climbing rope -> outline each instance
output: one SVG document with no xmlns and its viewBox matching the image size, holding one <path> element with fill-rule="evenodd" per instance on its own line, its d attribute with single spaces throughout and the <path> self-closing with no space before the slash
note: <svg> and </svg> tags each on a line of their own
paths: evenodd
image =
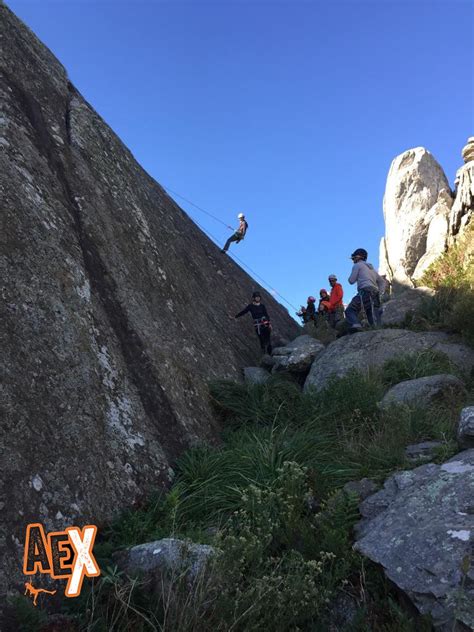
<svg viewBox="0 0 474 632">
<path fill-rule="evenodd" d="M 232 256 L 265 286 L 269 289 L 272 294 L 277 296 L 290 306 L 291 308 L 296 310 L 298 309 L 266 281 L 262 277 L 240 258 L 232 252 Z M 177 196 L 178 197 L 223 225 L 232 230 L 233 228 L 214 215 L 168 187 L 161 185 L 167 192 Z M 219 239 L 213 235 L 194 219 L 193 220 L 197 226 L 217 245 L 219 245 Z M 226 256 L 230 256 L 228 252 Z"/>
<path fill-rule="evenodd" d="M 234 230 L 233 227 L 228 225 L 219 218 L 208 211 L 197 205 L 183 196 L 169 188 L 163 185 L 161 186 L 168 192 L 176 196 L 190 204 L 197 209 L 204 213 L 231 230 Z"/>
</svg>

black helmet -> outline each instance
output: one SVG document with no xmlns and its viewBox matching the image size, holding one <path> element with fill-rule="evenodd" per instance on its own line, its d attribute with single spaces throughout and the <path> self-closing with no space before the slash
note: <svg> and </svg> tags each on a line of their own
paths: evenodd
<svg viewBox="0 0 474 632">
<path fill-rule="evenodd" d="M 261 299 L 261 295 L 260 292 L 256 291 L 254 293 L 253 291 L 252 298 L 255 299 L 256 297 L 260 297 Z"/>
<path fill-rule="evenodd" d="M 364 249 L 362 248 L 358 248 L 351 254 L 351 258 L 358 256 L 362 258 L 363 260 L 367 260 L 368 256 L 368 252 Z"/>
</svg>

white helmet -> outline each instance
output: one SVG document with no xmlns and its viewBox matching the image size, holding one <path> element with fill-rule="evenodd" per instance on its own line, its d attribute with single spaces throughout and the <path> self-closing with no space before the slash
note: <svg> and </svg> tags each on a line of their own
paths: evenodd
<svg viewBox="0 0 474 632">
<path fill-rule="evenodd" d="M 244 214 L 243 213 L 239 213 L 237 217 L 238 219 L 242 219 L 244 218 Z"/>
<path fill-rule="evenodd" d="M 331 274 L 328 276 L 328 280 L 337 280 L 337 276 L 333 274 Z"/>
</svg>

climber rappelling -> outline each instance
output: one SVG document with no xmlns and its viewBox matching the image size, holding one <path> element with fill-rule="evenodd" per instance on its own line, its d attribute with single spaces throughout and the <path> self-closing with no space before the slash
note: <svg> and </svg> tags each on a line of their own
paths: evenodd
<svg viewBox="0 0 474 632">
<path fill-rule="evenodd" d="M 244 239 L 248 228 L 248 224 L 243 213 L 239 213 L 237 217 L 238 217 L 239 221 L 239 227 L 235 231 L 228 239 L 225 244 L 223 249 L 220 251 L 225 254 L 229 248 L 229 247 L 232 242 L 236 242 L 238 243 Z"/>
<path fill-rule="evenodd" d="M 259 339 L 261 349 L 265 353 L 271 354 L 272 350 L 271 341 L 271 325 L 269 316 L 265 306 L 261 302 L 261 294 L 257 291 L 252 293 L 252 302 L 236 315 L 232 318 L 236 319 L 249 312 L 254 320 L 254 325 L 256 333 Z"/>
</svg>

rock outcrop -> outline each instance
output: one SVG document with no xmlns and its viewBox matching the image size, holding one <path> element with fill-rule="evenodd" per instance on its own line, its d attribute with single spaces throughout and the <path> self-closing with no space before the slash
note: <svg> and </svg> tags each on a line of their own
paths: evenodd
<svg viewBox="0 0 474 632">
<path fill-rule="evenodd" d="M 465 164 L 456 172 L 456 196 L 450 214 L 449 223 L 448 246 L 455 244 L 463 235 L 466 228 L 472 221 L 474 210 L 474 137 L 470 137 L 462 151 L 463 160 Z"/>
<path fill-rule="evenodd" d="M 63 67 L 6 6 L 0 3 L 1 95 L 0 139 L 1 243 L 0 271 L 2 290 L 1 314 L 2 384 L 0 456 L 1 472 L 0 594 L 21 578 L 21 557 L 27 523 L 42 522 L 48 530 L 59 530 L 72 524 L 101 523 L 157 486 L 168 483 L 173 459 L 194 441 L 214 438 L 216 431 L 208 402 L 207 381 L 215 377 L 241 379 L 241 367 L 256 363 L 260 353 L 250 320 L 235 323 L 227 316 L 240 310 L 257 284 L 213 244 L 134 159 L 130 152 L 71 84 Z M 262 292 L 276 333 L 289 340 L 300 330 L 285 310 L 266 292 Z"/>
<path fill-rule="evenodd" d="M 436 402 L 445 401 L 449 401 L 466 396 L 467 392 L 463 382 L 455 376 L 447 374 L 438 374 L 400 382 L 389 389 L 379 404 L 381 408 L 387 408 L 393 405 L 416 405 L 426 407 Z"/>
<path fill-rule="evenodd" d="M 471 223 L 474 210 L 474 137 L 470 137 L 462 151 L 462 156 L 465 163 L 456 174 L 454 195 L 450 190 L 446 177 L 441 167 L 427 150 L 421 147 L 409 150 L 396 157 L 392 163 L 387 181 L 384 199 L 385 235 L 380 242 L 380 273 L 385 274 L 392 283 L 395 293 L 418 284 L 431 264 L 450 247 L 459 241 L 465 233 L 467 226 Z"/>
<path fill-rule="evenodd" d="M 447 334 L 440 332 L 416 332 L 400 329 L 382 329 L 345 336 L 328 345 L 324 351 L 316 358 L 312 365 L 304 386 L 305 391 L 311 388 L 318 390 L 324 388 L 332 376 L 341 377 L 355 369 L 379 368 L 388 360 L 397 356 L 428 350 L 438 351 L 446 354 L 454 365 L 468 377 L 474 365 L 474 350 L 469 346 L 459 343 Z"/>
<path fill-rule="evenodd" d="M 412 286 L 411 278 L 420 260 L 426 252 L 427 241 L 431 220 L 434 223 L 430 240 L 433 249 L 443 251 L 446 243 L 448 219 L 450 210 L 450 188 L 443 170 L 431 154 L 425 148 L 419 147 L 404 152 L 393 160 L 387 179 L 384 200 L 385 236 L 382 240 L 380 248 L 380 273 L 385 274 L 392 281 L 394 288 Z M 443 236 L 440 231 L 444 225 L 446 229 Z"/>
<path fill-rule="evenodd" d="M 355 549 L 383 567 L 386 575 L 409 597 L 421 613 L 432 615 L 436 629 L 445 631 L 474 629 L 474 569 L 472 565 L 472 548 L 474 529 L 474 449 L 460 453 L 442 465 L 426 464 L 411 471 L 397 472 L 385 482 L 384 489 L 366 499 L 360 506 L 363 519 L 357 528 Z M 456 621 L 460 627 L 454 627 Z"/>
</svg>

